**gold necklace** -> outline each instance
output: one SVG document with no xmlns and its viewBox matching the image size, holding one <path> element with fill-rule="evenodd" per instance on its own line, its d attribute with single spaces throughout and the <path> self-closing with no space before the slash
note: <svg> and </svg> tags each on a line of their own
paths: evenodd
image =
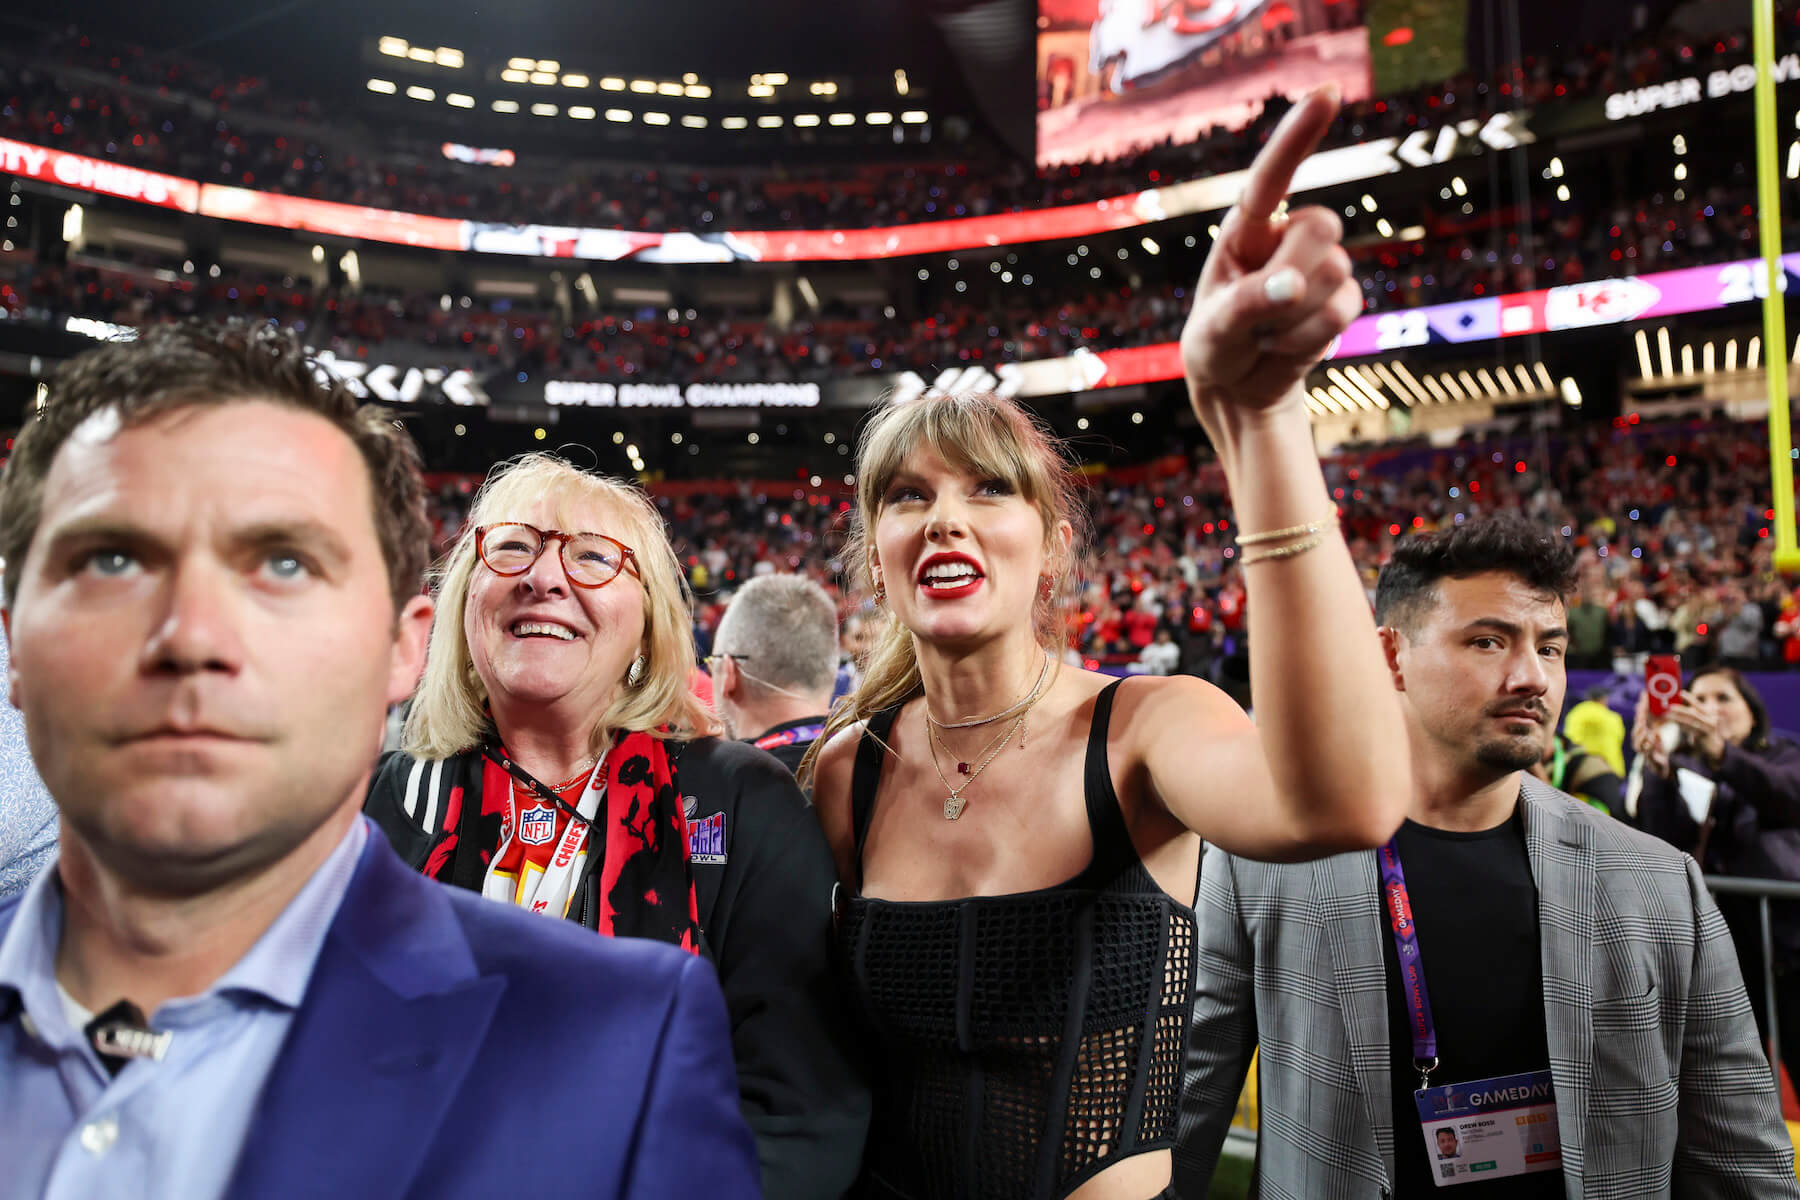
<svg viewBox="0 0 1800 1200">
<path fill-rule="evenodd" d="M 1028 710 L 1040 696 L 1051 665 L 1051 657 L 1046 650 L 1044 663 L 1031 690 L 1023 699 L 994 715 L 954 722 L 940 722 L 931 714 L 928 702 L 925 708 L 926 716 L 929 723 L 939 729 L 965 729 L 993 723 L 1015 716 L 1022 710 Z"/>
<path fill-rule="evenodd" d="M 1025 723 L 1029 713 L 1029 708 L 1017 717 L 998 741 L 973 770 L 967 771 L 967 777 L 959 787 L 952 787 L 942 771 L 937 754 L 938 739 L 935 728 L 931 730 L 931 755 L 934 769 L 948 794 L 944 803 L 944 815 L 947 820 L 954 821 L 958 819 L 966 806 L 967 800 L 961 795 L 979 776 Z M 959 762 L 959 770 L 967 769 L 967 764 Z"/>
</svg>

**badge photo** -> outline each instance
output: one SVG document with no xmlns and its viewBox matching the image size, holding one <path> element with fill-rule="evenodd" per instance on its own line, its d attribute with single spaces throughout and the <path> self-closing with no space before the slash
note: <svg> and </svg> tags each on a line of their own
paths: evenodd
<svg viewBox="0 0 1800 1200">
<path fill-rule="evenodd" d="M 555 810 L 547 805 L 540 804 L 521 811 L 519 818 L 518 837 L 521 842 L 531 845 L 540 845 L 548 843 L 554 838 L 555 828 Z"/>
</svg>

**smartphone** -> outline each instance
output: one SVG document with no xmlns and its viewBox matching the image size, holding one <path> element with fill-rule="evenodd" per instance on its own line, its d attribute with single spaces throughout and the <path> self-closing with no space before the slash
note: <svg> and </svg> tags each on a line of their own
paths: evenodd
<svg viewBox="0 0 1800 1200">
<path fill-rule="evenodd" d="M 1682 684 L 1681 669 L 1678 655 L 1655 654 L 1649 656 L 1646 663 L 1645 676 L 1648 715 L 1653 718 L 1665 716 L 1680 698 Z"/>
</svg>

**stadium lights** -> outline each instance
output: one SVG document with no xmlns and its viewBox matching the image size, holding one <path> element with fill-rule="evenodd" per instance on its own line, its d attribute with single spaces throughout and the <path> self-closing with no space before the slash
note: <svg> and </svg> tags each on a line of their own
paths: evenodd
<svg viewBox="0 0 1800 1200">
<path fill-rule="evenodd" d="M 1738 348 L 1736 338 L 1727 339 L 1725 350 L 1725 363 L 1724 368 L 1727 373 L 1737 370 Z"/>
<path fill-rule="evenodd" d="M 1673 140 L 1673 151 L 1678 155 L 1685 155 L 1687 152 L 1687 145 L 1684 135 L 1680 134 L 1675 134 Z"/>
<path fill-rule="evenodd" d="M 1675 165 L 1673 176 L 1676 181 L 1684 181 L 1687 177 L 1687 169 L 1685 163 L 1679 162 Z"/>
<path fill-rule="evenodd" d="M 686 97 L 696 99 L 709 99 L 712 95 L 712 89 L 708 85 L 693 83 L 683 84 L 683 93 Z"/>
<path fill-rule="evenodd" d="M 1394 229 L 1390 222 L 1385 218 L 1380 218 L 1377 223 L 1377 228 L 1379 232 L 1383 237 L 1392 238 L 1394 234 Z"/>
<path fill-rule="evenodd" d="M 697 115 L 684 115 L 681 120 L 681 124 L 685 127 L 693 129 L 703 129 L 707 127 L 708 122 L 706 117 Z"/>
<path fill-rule="evenodd" d="M 1694 361 L 1693 348 L 1691 344 L 1684 344 L 1681 349 L 1682 376 L 1691 377 L 1694 373 Z"/>
<path fill-rule="evenodd" d="M 602 77 L 598 84 L 603 90 L 614 91 L 624 91 L 627 85 L 625 79 L 618 77 Z"/>
<path fill-rule="evenodd" d="M 1564 167 L 1560 157 L 1553 157 L 1549 165 L 1550 178 L 1561 178 L 1564 174 Z"/>
<path fill-rule="evenodd" d="M 555 60 L 537 60 L 535 65 L 537 70 L 543 72 L 556 73 L 561 70 L 561 63 Z"/>
<path fill-rule="evenodd" d="M 1752 336 L 1747 346 L 1745 362 L 1746 369 L 1753 371 L 1759 367 L 1759 355 L 1761 344 L 1760 336 Z"/>
<path fill-rule="evenodd" d="M 1143 249 L 1152 255 L 1158 255 L 1160 252 L 1160 246 L 1155 240 L 1145 235 L 1141 240 L 1141 245 Z"/>
<path fill-rule="evenodd" d="M 794 120 L 794 126 L 805 128 L 818 127 L 821 123 L 821 117 L 817 114 L 806 113 L 795 115 Z"/>
<path fill-rule="evenodd" d="M 1710 340 L 1704 344 L 1702 352 L 1702 373 L 1709 375 L 1714 372 L 1715 362 L 1714 344 Z M 1800 344 L 1797 344 L 1796 353 L 1800 359 Z"/>
<path fill-rule="evenodd" d="M 729 116 L 721 119 L 721 127 L 725 129 L 739 130 L 747 128 L 748 124 L 748 120 L 744 117 L 740 116 Z"/>
<path fill-rule="evenodd" d="M 434 51 L 425 47 L 409 47 L 406 55 L 409 60 L 432 64 L 435 60 Z"/>
<path fill-rule="evenodd" d="M 656 88 L 655 81 L 643 79 L 635 79 L 630 82 L 630 91 L 641 94 L 655 94 Z"/>
<path fill-rule="evenodd" d="M 556 116 L 559 110 L 556 104 L 540 102 L 532 104 L 531 111 L 533 115 L 548 117 Z"/>
<path fill-rule="evenodd" d="M 828 119 L 830 126 L 848 126 L 856 124 L 856 116 L 851 113 L 838 112 L 830 115 Z"/>
<path fill-rule="evenodd" d="M 1786 176 L 1790 179 L 1800 178 L 1800 139 L 1790 144 L 1787 162 Z"/>
<path fill-rule="evenodd" d="M 559 80 L 555 72 L 543 71 L 537 71 L 529 74 L 528 78 L 532 84 L 542 86 L 553 85 Z"/>
<path fill-rule="evenodd" d="M 868 112 L 865 118 L 866 122 L 871 125 L 884 125 L 893 123 L 893 116 L 891 112 L 881 111 Z"/>
<path fill-rule="evenodd" d="M 1459 197 L 1467 196 L 1467 185 L 1461 176 L 1457 176 L 1452 178 L 1451 187 L 1454 194 Z"/>
<path fill-rule="evenodd" d="M 583 89 L 589 87 L 591 81 L 586 74 L 568 73 L 561 76 L 561 82 L 565 87 Z"/>
<path fill-rule="evenodd" d="M 648 111 L 642 114 L 642 119 L 646 125 L 666 126 L 670 124 L 671 119 L 669 114 L 657 111 Z"/>
<path fill-rule="evenodd" d="M 769 98 L 775 96 L 775 90 L 773 86 L 759 83 L 752 83 L 746 89 L 747 95 L 753 98 Z"/>
<path fill-rule="evenodd" d="M 758 117 L 757 122 L 758 127 L 763 128 L 780 128 L 784 123 L 784 119 L 781 115 L 771 114 Z"/>
<path fill-rule="evenodd" d="M 662 96 L 677 97 L 684 95 L 684 88 L 682 84 L 673 82 L 659 82 L 657 89 L 657 93 Z"/>
<path fill-rule="evenodd" d="M 367 84 L 367 88 L 372 92 L 392 95 L 398 90 L 395 83 L 386 79 L 371 78 Z"/>
<path fill-rule="evenodd" d="M 434 52 L 434 59 L 437 65 L 458 70 L 464 66 L 464 54 L 459 50 L 446 47 L 438 47 Z"/>
<path fill-rule="evenodd" d="M 1438 381 L 1436 377 L 1428 374 L 1423 381 L 1425 387 L 1430 393 L 1438 404 L 1450 404 L 1450 398 Z"/>
<path fill-rule="evenodd" d="M 900 119 L 904 124 L 922 124 L 929 120 L 927 113 L 921 110 L 909 110 L 901 114 Z"/>
<path fill-rule="evenodd" d="M 598 113 L 592 106 L 577 105 L 568 107 L 567 114 L 571 119 L 582 120 L 594 120 Z"/>
<path fill-rule="evenodd" d="M 1566 184 L 1558 186 L 1556 194 L 1559 201 L 1566 202 L 1570 200 L 1571 196 L 1570 190 Z"/>
<path fill-rule="evenodd" d="M 499 113 L 517 113 L 521 107 L 516 100 L 504 99 L 499 99 L 492 102 L 492 111 Z"/>
<path fill-rule="evenodd" d="M 406 95 L 410 98 L 421 101 L 433 101 L 437 97 L 434 89 L 417 85 L 407 86 Z"/>
<path fill-rule="evenodd" d="M 608 108 L 603 115 L 609 121 L 617 123 L 629 123 L 633 118 L 633 114 L 628 110 L 617 108 Z"/>
<path fill-rule="evenodd" d="M 474 97 L 459 93 L 452 93 L 446 96 L 446 102 L 452 106 L 471 110 L 475 104 Z"/>
<path fill-rule="evenodd" d="M 408 42 L 404 39 L 391 36 L 383 36 L 378 41 L 378 49 L 381 54 L 397 57 L 405 57 L 409 46 Z"/>
<path fill-rule="evenodd" d="M 810 85 L 810 94 L 817 96 L 835 96 L 838 91 L 837 83 L 830 81 L 816 81 Z"/>
<path fill-rule="evenodd" d="M 1635 331 L 1634 339 L 1639 361 L 1641 378 L 1648 380 L 1655 379 L 1655 374 L 1651 361 L 1647 336 L 1644 329 L 1640 328 Z M 1731 342 L 1728 348 L 1729 360 L 1735 360 L 1736 342 Z"/>
<path fill-rule="evenodd" d="M 1377 209 L 1377 203 L 1370 194 L 1365 193 L 1361 197 L 1361 204 L 1365 210 L 1370 213 L 1374 213 Z"/>
<path fill-rule="evenodd" d="M 1673 369 L 1671 353 L 1671 346 L 1668 328 L 1665 324 L 1657 329 L 1657 337 L 1659 356 L 1663 374 L 1669 377 L 1673 377 Z"/>
<path fill-rule="evenodd" d="M 529 72 L 536 69 L 536 60 L 531 58 L 515 57 L 508 60 L 508 68 Z"/>
<path fill-rule="evenodd" d="M 520 69 L 510 69 L 500 72 L 502 80 L 511 83 L 519 84 L 528 83 L 531 73 Z"/>
<path fill-rule="evenodd" d="M 1562 380 L 1560 388 L 1561 395 L 1568 407 L 1576 409 L 1580 408 L 1582 404 L 1582 397 L 1576 381 L 1570 377 L 1566 377 Z"/>
</svg>

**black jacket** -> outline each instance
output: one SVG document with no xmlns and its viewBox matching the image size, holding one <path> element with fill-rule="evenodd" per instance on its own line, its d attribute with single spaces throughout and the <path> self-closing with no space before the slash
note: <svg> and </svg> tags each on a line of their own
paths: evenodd
<svg viewBox="0 0 1800 1200">
<path fill-rule="evenodd" d="M 809 804 L 779 762 L 743 743 L 705 738 L 669 744 L 671 764 L 692 827 L 724 834 L 723 862 L 695 861 L 692 866 L 704 951 L 716 965 L 731 1019 L 742 1109 L 757 1139 L 766 1195 L 773 1200 L 834 1200 L 847 1192 L 857 1175 L 869 1119 L 869 1093 L 828 958 L 835 871 L 827 842 Z M 484 758 L 473 751 L 437 764 L 394 752 L 382 757 L 364 809 L 413 869 L 420 870 L 441 834 L 450 791 L 461 787 L 464 811 L 480 813 Z M 583 899 L 597 883 L 592 855 L 569 916 L 594 926 L 599 906 Z"/>
</svg>

